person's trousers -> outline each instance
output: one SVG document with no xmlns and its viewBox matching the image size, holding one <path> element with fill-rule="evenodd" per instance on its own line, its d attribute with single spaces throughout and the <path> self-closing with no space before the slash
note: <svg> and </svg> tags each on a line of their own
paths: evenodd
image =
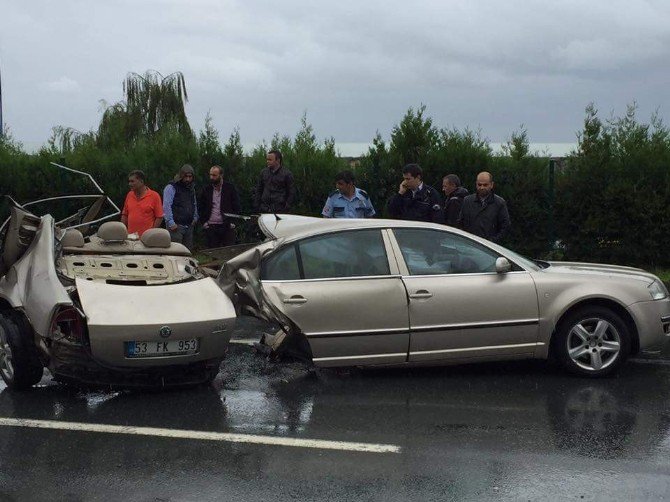
<svg viewBox="0 0 670 502">
<path fill-rule="evenodd" d="M 224 223 L 222 224 L 212 224 L 208 225 L 208 228 L 204 228 L 205 239 L 207 248 L 217 248 L 235 244 L 236 237 L 234 228 L 231 228 L 231 223 Z"/>
<path fill-rule="evenodd" d="M 194 229 L 193 225 L 179 225 L 178 223 L 178 228 L 174 230 L 169 230 L 172 242 L 180 243 L 187 247 L 191 251 L 193 247 L 193 239 Z"/>
</svg>

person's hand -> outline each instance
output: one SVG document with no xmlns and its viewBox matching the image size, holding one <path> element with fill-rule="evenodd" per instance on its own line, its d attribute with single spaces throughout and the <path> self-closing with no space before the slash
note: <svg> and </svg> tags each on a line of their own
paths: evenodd
<svg viewBox="0 0 670 502">
<path fill-rule="evenodd" d="M 398 194 L 403 195 L 407 190 L 404 180 L 400 183 Z"/>
<path fill-rule="evenodd" d="M 230 229 L 235 229 L 236 227 L 236 226 L 234 223 L 230 223 Z"/>
<path fill-rule="evenodd" d="M 171 231 L 176 231 L 178 229 L 178 225 L 176 224 L 174 224 L 170 226 L 167 228 Z"/>
<path fill-rule="evenodd" d="M 209 228 L 209 224 L 208 223 L 204 223 L 203 226 L 204 229 L 208 229 Z"/>
</svg>

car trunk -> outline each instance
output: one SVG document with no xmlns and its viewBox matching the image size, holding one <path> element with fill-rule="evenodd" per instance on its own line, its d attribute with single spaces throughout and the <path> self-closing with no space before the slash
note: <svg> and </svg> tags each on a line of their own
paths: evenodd
<svg viewBox="0 0 670 502">
<path fill-rule="evenodd" d="M 180 283 L 152 286 L 128 286 L 76 279 L 76 287 L 85 317 L 92 356 L 103 364 L 115 366 L 155 366 L 185 364 L 203 360 L 221 358 L 225 355 L 236 316 L 232 302 L 211 278 Z"/>
</svg>

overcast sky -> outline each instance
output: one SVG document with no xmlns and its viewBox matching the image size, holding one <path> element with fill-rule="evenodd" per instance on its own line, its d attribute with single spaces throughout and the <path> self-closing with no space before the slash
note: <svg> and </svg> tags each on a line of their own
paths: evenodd
<svg viewBox="0 0 670 502">
<path fill-rule="evenodd" d="M 524 123 L 533 142 L 573 142 L 583 122 L 585 105 L 594 101 L 604 118 L 624 113 L 627 103 L 638 102 L 640 119 L 647 121 L 654 110 L 670 121 L 670 2 L 663 0 L 452 1 L 340 0 L 336 2 L 279 1 L 175 0 L 40 1 L 0 0 L 0 64 L 4 118 L 14 137 L 28 146 L 45 143 L 54 124 L 86 131 L 96 128 L 101 115 L 100 99 L 112 104 L 122 99 L 122 83 L 127 73 L 155 69 L 164 74 L 183 71 L 189 95 L 187 114 L 194 129 L 201 129 L 208 110 L 224 142 L 237 125 L 245 144 L 271 138 L 274 132 L 294 135 L 305 110 L 319 140 L 332 135 L 338 142 L 370 142 L 378 129 L 385 138 L 407 109 L 424 103 L 438 126 L 479 128 L 493 142 L 503 142 Z"/>
</svg>

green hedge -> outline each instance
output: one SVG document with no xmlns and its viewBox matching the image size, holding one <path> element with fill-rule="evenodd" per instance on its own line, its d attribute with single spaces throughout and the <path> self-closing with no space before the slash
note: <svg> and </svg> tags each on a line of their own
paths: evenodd
<svg viewBox="0 0 670 502">
<path fill-rule="evenodd" d="M 576 152 L 561 161 L 556 169 L 553 208 L 549 178 L 549 159 L 530 155 L 527 130 L 513 132 L 503 154 L 494 154 L 489 143 L 479 131 L 438 128 L 427 115 L 425 106 L 409 110 L 391 130 L 388 145 L 378 132 L 370 148 L 355 168 L 359 186 L 368 191 L 379 214 L 384 215 L 387 200 L 398 188 L 403 164 L 417 161 L 425 171 L 425 180 L 439 189 L 443 175 L 457 173 L 466 187 L 472 191 L 477 172 L 487 170 L 493 173 L 497 193 L 507 200 L 513 226 L 505 245 L 530 256 L 663 267 L 670 265 L 665 239 L 669 232 L 668 210 L 670 199 L 670 133 L 655 115 L 648 125 L 637 121 L 633 105 L 624 117 L 602 121 L 594 107 L 589 105 Z M 126 175 L 132 169 L 143 169 L 148 176 L 148 185 L 160 192 L 184 162 L 195 166 L 198 184 L 206 183 L 209 166 L 222 164 L 227 178 L 240 188 L 244 212 L 251 212 L 251 192 L 270 148 L 279 148 L 284 154 L 285 165 L 294 173 L 298 192 L 296 213 L 318 216 L 328 193 L 333 189 L 335 173 L 350 166 L 336 151 L 334 139 L 318 140 L 305 116 L 295 137 L 275 135 L 270 142 L 258 145 L 248 156 L 243 153 L 239 130 L 235 130 L 223 145 L 208 116 L 205 127 L 197 137 L 181 127 L 166 125 L 154 133 L 123 142 L 102 141 L 98 133 L 76 134 L 58 127 L 48 144 L 37 153 L 28 154 L 7 134 L 0 142 L 0 191 L 24 200 L 85 190 L 86 181 L 48 166 L 52 160 L 91 174 L 120 206 L 127 191 Z"/>
</svg>

